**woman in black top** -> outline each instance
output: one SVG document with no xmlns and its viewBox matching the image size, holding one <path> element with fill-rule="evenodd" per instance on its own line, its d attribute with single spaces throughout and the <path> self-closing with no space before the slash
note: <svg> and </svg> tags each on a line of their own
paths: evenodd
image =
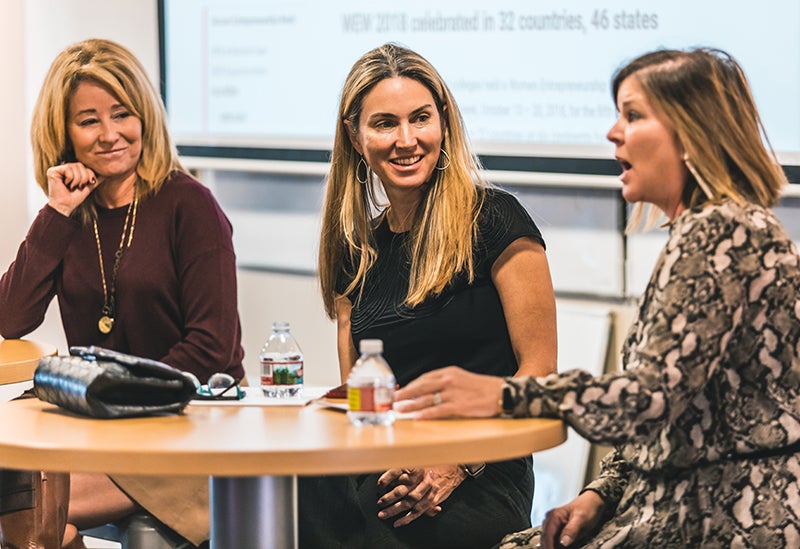
<svg viewBox="0 0 800 549">
<path fill-rule="evenodd" d="M 458 106 L 440 76 L 424 58 L 407 49 L 389 43 L 364 55 L 353 67 L 343 88 L 324 212 L 319 263 L 322 292 L 327 314 L 338 321 L 340 370 L 344 381 L 357 357 L 356 348 L 362 338 L 382 338 L 385 355 L 401 387 L 422 373 L 454 363 L 471 371 L 506 376 L 521 374 L 542 375 L 556 371 L 555 302 L 541 233 L 516 198 L 487 184 L 480 178 L 478 162 L 469 149 Z M 487 465 L 482 475 L 483 464 L 453 464 L 423 469 L 405 468 L 374 475 L 302 479 L 300 489 L 301 545 L 308 547 L 487 547 L 499 541 L 503 534 L 529 522 L 533 482 L 529 458 Z"/>
</svg>

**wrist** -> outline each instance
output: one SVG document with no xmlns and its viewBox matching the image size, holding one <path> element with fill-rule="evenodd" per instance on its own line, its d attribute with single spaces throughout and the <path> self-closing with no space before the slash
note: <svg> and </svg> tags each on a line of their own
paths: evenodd
<svg viewBox="0 0 800 549">
<path fill-rule="evenodd" d="M 53 210 L 66 217 L 69 218 L 74 210 L 75 209 L 67 205 L 56 202 L 52 200 L 48 202 L 48 206 Z"/>
<path fill-rule="evenodd" d="M 514 399 L 514 387 L 504 378 L 500 388 L 497 404 L 497 415 L 502 418 L 509 418 L 513 417 L 515 404 Z"/>
<path fill-rule="evenodd" d="M 459 464 L 459 467 L 468 478 L 476 478 L 482 475 L 486 468 L 486 462 L 480 462 L 476 463 Z"/>
<path fill-rule="evenodd" d="M 596 514 L 603 517 L 603 520 L 608 520 L 612 514 L 613 507 L 610 506 L 604 496 L 598 490 L 591 488 L 585 488 L 579 493 L 578 497 L 590 505 Z"/>
</svg>

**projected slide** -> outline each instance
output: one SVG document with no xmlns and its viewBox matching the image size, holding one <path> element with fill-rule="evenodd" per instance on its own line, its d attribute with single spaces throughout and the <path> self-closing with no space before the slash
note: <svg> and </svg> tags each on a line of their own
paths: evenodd
<svg viewBox="0 0 800 549">
<path fill-rule="evenodd" d="M 408 0 L 402 3 L 344 0 L 334 2 L 308 1 L 164 0 L 167 103 L 172 130 L 180 144 L 315 148 L 331 146 L 341 85 L 353 62 L 364 52 L 389 40 L 409 46 L 427 57 L 439 70 L 451 88 L 463 112 L 469 133 L 476 146 L 522 151 L 541 145 L 563 147 L 564 154 L 608 156 L 605 134 L 615 115 L 608 82 L 614 70 L 627 59 L 654 48 L 704 45 L 725 48 L 740 60 L 752 83 L 770 139 L 778 151 L 800 152 L 800 2 L 793 0 L 718 3 L 687 0 L 643 2 L 555 0 L 536 2 L 521 0 L 473 1 Z"/>
</svg>

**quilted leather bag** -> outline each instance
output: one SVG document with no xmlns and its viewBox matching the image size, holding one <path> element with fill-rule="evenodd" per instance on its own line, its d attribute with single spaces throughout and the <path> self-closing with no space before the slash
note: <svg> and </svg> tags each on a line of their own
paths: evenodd
<svg viewBox="0 0 800 549">
<path fill-rule="evenodd" d="M 177 413 L 182 411 L 195 394 L 196 386 L 190 376 L 164 363 L 97 347 L 70 347 L 70 356 L 42 357 L 34 374 L 34 391 L 38 398 L 79 414 L 96 418 L 118 418 Z"/>
</svg>

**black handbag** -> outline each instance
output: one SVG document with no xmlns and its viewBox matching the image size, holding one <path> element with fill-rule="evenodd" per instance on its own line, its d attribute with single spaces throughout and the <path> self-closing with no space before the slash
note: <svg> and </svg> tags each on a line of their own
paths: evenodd
<svg viewBox="0 0 800 549">
<path fill-rule="evenodd" d="M 163 363 L 94 346 L 70 348 L 70 356 L 49 356 L 41 359 L 34 374 L 34 392 L 38 398 L 76 413 L 96 418 L 116 418 L 175 413 L 180 413 L 196 393 L 196 386 L 190 375 Z"/>
</svg>

